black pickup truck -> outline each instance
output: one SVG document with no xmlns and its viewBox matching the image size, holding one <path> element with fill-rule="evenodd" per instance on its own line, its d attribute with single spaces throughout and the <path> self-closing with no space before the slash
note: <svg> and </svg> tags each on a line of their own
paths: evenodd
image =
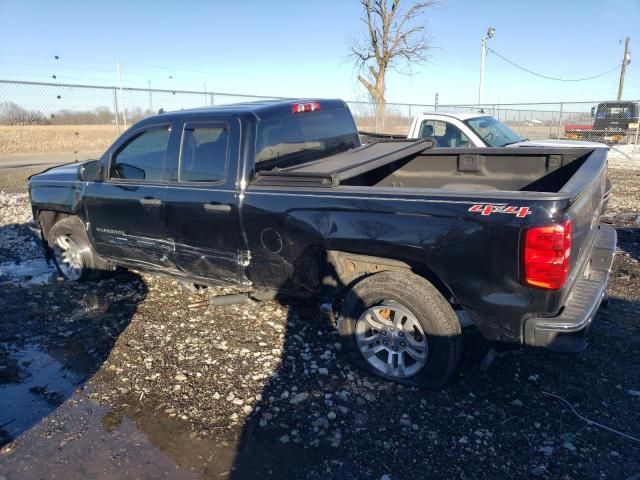
<svg viewBox="0 0 640 480">
<path fill-rule="evenodd" d="M 171 275 L 200 286 L 235 285 L 245 288 L 246 298 L 262 299 L 296 295 L 330 294 L 339 313 L 338 327 L 351 358 L 380 376 L 407 384 L 434 387 L 442 384 L 453 371 L 461 353 L 461 318 L 471 319 L 480 332 L 491 341 L 542 346 L 561 351 L 577 351 L 586 347 L 583 334 L 595 315 L 604 294 L 616 244 L 616 230 L 598 222 L 610 190 L 605 148 L 494 148 L 432 149 L 430 140 L 392 140 L 362 145 L 348 107 L 340 100 L 300 100 L 240 104 L 159 114 L 131 126 L 98 160 L 58 167 L 31 177 L 29 189 L 34 218 L 41 230 L 45 251 L 68 281 L 82 280 L 121 266 Z"/>
</svg>

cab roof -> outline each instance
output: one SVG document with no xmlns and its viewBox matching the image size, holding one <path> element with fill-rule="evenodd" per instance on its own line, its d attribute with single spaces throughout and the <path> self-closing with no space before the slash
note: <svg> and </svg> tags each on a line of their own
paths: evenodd
<svg viewBox="0 0 640 480">
<path fill-rule="evenodd" d="M 421 115 L 438 116 L 445 116 L 457 119 L 463 121 L 470 120 L 468 119 L 490 116 L 490 113 L 470 112 L 460 112 L 438 111 L 429 111 L 425 112 L 422 112 Z"/>
<path fill-rule="evenodd" d="M 321 109 L 346 108 L 346 104 L 343 100 L 337 99 L 313 99 L 303 98 L 301 99 L 279 99 L 254 101 L 195 108 L 160 113 L 160 115 L 169 115 L 176 116 L 200 114 L 234 114 L 249 113 L 253 114 L 260 119 L 264 119 L 292 114 L 292 109 L 295 104 L 315 102 L 319 104 Z"/>
</svg>

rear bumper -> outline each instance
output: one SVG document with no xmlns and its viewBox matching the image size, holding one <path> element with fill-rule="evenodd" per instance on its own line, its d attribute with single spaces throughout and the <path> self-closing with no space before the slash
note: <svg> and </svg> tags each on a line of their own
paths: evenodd
<svg viewBox="0 0 640 480">
<path fill-rule="evenodd" d="M 591 323 L 597 312 L 604 295 L 616 247 L 617 234 L 614 228 L 606 224 L 600 224 L 596 236 L 587 268 L 589 274 L 580 278 L 576 281 L 563 309 L 559 315 L 551 318 L 535 317 L 527 319 L 524 325 L 524 343 L 528 345 L 545 347 L 553 351 L 572 352 L 583 351 L 586 347 L 584 333 Z"/>
</svg>

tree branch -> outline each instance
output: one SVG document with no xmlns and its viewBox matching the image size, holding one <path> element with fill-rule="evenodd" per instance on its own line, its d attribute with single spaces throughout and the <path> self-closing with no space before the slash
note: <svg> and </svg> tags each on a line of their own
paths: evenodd
<svg viewBox="0 0 640 480">
<path fill-rule="evenodd" d="M 400 6 L 406 0 L 360 0 L 364 10 L 362 20 L 366 25 L 366 34 L 363 40 L 350 42 L 350 56 L 360 72 L 358 79 L 377 103 L 384 102 L 386 72 L 390 68 L 399 73 L 403 73 L 403 67 L 410 71 L 412 65 L 427 62 L 428 53 L 432 48 L 431 39 L 426 33 L 426 23 L 425 14 L 428 9 L 437 5 L 437 0 L 426 0 L 411 4 L 407 9 Z M 361 72 L 367 72 L 366 77 Z"/>
</svg>

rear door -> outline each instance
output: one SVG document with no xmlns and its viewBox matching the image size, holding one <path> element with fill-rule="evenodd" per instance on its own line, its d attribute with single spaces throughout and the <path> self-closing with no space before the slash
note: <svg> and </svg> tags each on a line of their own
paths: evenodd
<svg viewBox="0 0 640 480">
<path fill-rule="evenodd" d="M 85 185 L 84 199 L 89 228 L 95 249 L 101 256 L 116 259 L 119 263 L 153 269 L 165 269 L 171 266 L 170 254 L 173 249 L 164 218 L 164 202 L 167 180 L 166 163 L 171 155 L 172 147 L 176 140 L 171 121 L 142 126 L 133 131 L 113 149 L 110 155 L 107 177 L 103 182 L 90 182 Z"/>
<path fill-rule="evenodd" d="M 199 120 L 187 121 L 181 125 L 179 154 L 175 164 L 169 167 L 172 172 L 172 181 L 167 189 L 165 200 L 169 235 L 175 245 L 173 260 L 179 270 L 195 280 L 200 279 L 203 283 L 225 285 L 239 283 L 242 277 L 242 268 L 240 264 L 241 240 L 236 184 L 239 149 L 239 119 L 223 115 Z"/>
</svg>

